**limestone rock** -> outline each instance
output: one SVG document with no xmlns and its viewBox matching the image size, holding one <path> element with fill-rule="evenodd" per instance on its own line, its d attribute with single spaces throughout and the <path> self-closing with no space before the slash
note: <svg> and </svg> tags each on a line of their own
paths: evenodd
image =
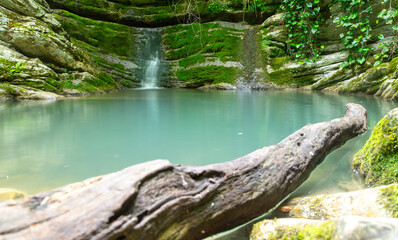
<svg viewBox="0 0 398 240">
<path fill-rule="evenodd" d="M 339 218 L 345 216 L 380 217 L 394 217 L 395 212 L 391 210 L 389 206 L 396 204 L 387 195 L 386 193 L 393 192 L 398 189 L 398 185 L 392 185 L 369 189 L 352 192 L 313 196 L 298 198 L 294 198 L 283 204 L 284 205 L 281 209 L 289 209 L 284 213 L 279 210 L 279 215 L 283 217 L 290 216 L 288 217 L 299 218 L 316 219 L 321 220 Z"/>
<path fill-rule="evenodd" d="M 48 9 L 45 9 L 43 5 L 38 4 L 35 0 L 1 0 L 0 5 L 6 8 L 21 14 L 24 15 L 39 18 L 43 17 L 48 11 Z"/>
<path fill-rule="evenodd" d="M 33 99 L 41 99 L 52 100 L 61 98 L 60 94 L 70 95 L 71 92 L 82 94 L 87 93 L 102 92 L 118 88 L 113 79 L 100 71 L 98 66 L 80 49 L 71 42 L 67 34 L 62 28 L 60 24 L 49 11 L 49 7 L 45 0 L 5 0 L 0 3 L 0 90 L 0 98 Z M 69 77 L 60 77 L 65 72 Z M 72 84 L 80 81 L 82 84 Z M 75 92 L 72 88 L 78 88 Z"/>
<path fill-rule="evenodd" d="M 236 86 L 233 85 L 228 83 L 220 83 L 216 84 L 206 85 L 199 88 L 199 89 L 206 90 L 235 90 L 237 89 Z"/>
<path fill-rule="evenodd" d="M 382 84 L 379 89 L 376 93 L 375 95 L 377 96 L 381 96 L 382 98 L 389 99 L 398 99 L 398 78 L 394 79 L 386 79 Z"/>
<path fill-rule="evenodd" d="M 374 186 L 398 182 L 398 108 L 395 108 L 388 113 L 383 119 L 381 119 L 374 129 L 371 136 L 364 146 L 354 157 L 353 166 L 361 175 L 365 177 L 365 181 L 367 185 Z"/>
<path fill-rule="evenodd" d="M 268 27 L 274 25 L 274 26 L 283 25 L 284 23 L 284 19 L 283 17 L 284 13 L 278 13 L 268 18 L 263 22 L 261 26 L 264 27 Z"/>
</svg>

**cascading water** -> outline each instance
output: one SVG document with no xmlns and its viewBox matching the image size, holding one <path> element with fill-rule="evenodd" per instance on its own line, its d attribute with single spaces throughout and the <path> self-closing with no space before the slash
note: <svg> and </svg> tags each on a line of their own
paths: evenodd
<svg viewBox="0 0 398 240">
<path fill-rule="evenodd" d="M 141 88 L 158 88 L 160 83 L 161 59 L 162 50 L 160 42 L 161 42 L 161 33 L 160 29 L 142 29 L 143 34 L 145 37 L 145 44 L 142 50 L 142 75 Z"/>
<path fill-rule="evenodd" d="M 146 61 L 145 70 L 144 76 L 142 82 L 142 87 L 145 88 L 157 88 L 159 68 L 160 62 L 158 54 L 158 51 L 156 51 L 156 52 L 152 58 Z"/>
</svg>

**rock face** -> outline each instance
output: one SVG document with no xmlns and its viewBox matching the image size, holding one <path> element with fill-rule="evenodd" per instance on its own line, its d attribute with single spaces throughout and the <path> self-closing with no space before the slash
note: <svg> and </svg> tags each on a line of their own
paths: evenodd
<svg viewBox="0 0 398 240">
<path fill-rule="evenodd" d="M 324 46 L 324 50 L 321 58 L 313 63 L 308 63 L 305 65 L 297 64 L 284 57 L 287 49 L 286 42 L 288 38 L 284 24 L 283 13 L 276 14 L 265 20 L 260 27 L 261 31 L 261 44 L 265 53 L 268 57 L 265 68 L 269 74 L 269 81 L 279 85 L 290 87 L 311 86 L 312 90 L 334 91 L 345 93 L 358 92 L 380 96 L 387 99 L 397 99 L 397 76 L 396 59 L 373 68 L 374 58 L 370 58 L 369 61 L 362 65 L 341 69 L 341 64 L 347 59 L 348 54 L 344 49 L 339 35 L 346 32 L 346 29 L 337 26 L 333 21 L 337 16 L 341 16 L 343 11 L 337 4 L 330 1 L 320 1 L 322 15 L 326 20 L 320 24 L 320 44 Z M 391 29 L 391 25 L 387 25 L 382 21 L 376 25 L 376 18 L 377 14 L 384 6 L 378 1 L 370 1 L 370 5 L 373 9 L 373 14 L 370 18 L 370 24 L 373 29 L 372 33 L 373 37 L 371 46 L 374 50 L 372 54 L 380 50 L 379 44 L 385 42 L 393 43 L 397 41 L 396 34 Z M 379 34 L 384 34 L 385 40 L 379 40 L 376 38 Z"/>
<path fill-rule="evenodd" d="M 366 184 L 370 186 L 376 186 L 398 182 L 398 108 L 397 108 L 390 111 L 377 125 L 374 129 L 371 136 L 364 146 L 354 157 L 353 166 L 361 175 L 365 177 Z"/>
<path fill-rule="evenodd" d="M 5 0 L 0 3 L 1 9 L 0 46 L 8 52 L 13 51 L 23 55 L 25 60 L 4 59 L 0 79 L 7 79 L 7 86 L 3 87 L 2 96 L 14 96 L 14 84 L 32 91 L 37 88 L 63 95 L 74 93 L 100 92 L 117 89 L 117 84 L 111 78 L 99 73 L 106 72 L 122 87 L 140 87 L 142 68 L 139 57 L 145 36 L 139 27 L 158 27 L 163 33 L 162 45 L 164 52 L 165 67 L 162 76 L 162 86 L 167 87 L 230 89 L 300 88 L 346 93 L 357 92 L 376 95 L 386 99 L 398 99 L 398 85 L 397 58 L 373 68 L 375 58 L 371 58 L 362 65 L 341 69 L 341 65 L 348 57 L 339 35 L 347 30 L 336 26 L 333 19 L 345 12 L 337 4 L 329 0 L 320 1 L 321 14 L 325 20 L 320 23 L 319 43 L 324 46 L 321 58 L 314 62 L 304 65 L 293 62 L 286 54 L 290 50 L 287 45 L 288 35 L 285 25 L 284 14 L 278 11 L 281 1 L 260 1 L 253 3 L 239 0 L 235 1 L 205 1 L 197 0 L 194 5 L 189 0 L 171 4 L 167 1 L 140 0 L 136 1 L 47 0 Z M 369 4 L 373 7 L 373 14 L 369 17 L 373 36 L 370 40 L 373 55 L 380 50 L 379 43 L 396 43 L 397 35 L 385 21 L 376 24 L 377 14 L 384 6 L 380 1 L 371 0 Z M 93 76 L 90 81 L 75 82 L 77 73 L 64 82 L 59 82 L 61 74 L 70 72 L 89 73 Z M 27 77 L 28 73 L 24 74 L 26 67 L 38 68 L 37 64 L 32 63 L 32 59 L 38 63 L 48 67 L 41 70 L 48 73 L 40 77 Z M 378 34 L 383 34 L 385 39 L 377 40 Z M 247 22 L 252 25 L 237 23 L 242 21 Z M 16 79 L 15 72 L 22 74 Z M 395 1 L 391 6 L 396 7 Z"/>
<path fill-rule="evenodd" d="M 234 22 L 246 21 L 252 23 L 260 23 L 268 16 L 274 13 L 278 8 L 277 4 L 273 3 L 279 1 L 269 1 L 268 7 L 260 11 L 253 9 L 244 11 L 244 2 L 239 0 L 229 3 L 216 1 L 212 6 L 210 1 L 197 0 L 195 1 L 176 1 L 172 2 L 163 0 L 159 1 L 148 0 L 130 1 L 110 1 L 106 0 L 102 1 L 80 0 L 81 1 L 67 0 L 47 0 L 51 7 L 64 9 L 81 16 L 123 24 L 136 27 L 160 27 L 185 23 L 200 22 L 208 22 L 216 20 L 220 20 Z"/>
<path fill-rule="evenodd" d="M 69 36 L 63 30 L 60 23 L 49 12 L 50 10 L 45 1 L 23 0 L 5 0 L 0 3 L 0 91 L 0 97 L 5 98 L 11 98 L 56 99 L 63 95 L 68 95 L 68 89 L 75 89 L 79 94 L 89 92 L 99 92 L 118 88 L 114 80 L 101 73 L 86 54 L 69 41 Z M 77 73 L 91 74 L 90 78 L 77 85 L 72 84 L 73 77 Z M 66 73 L 69 77 L 61 79 L 60 73 Z"/>
</svg>

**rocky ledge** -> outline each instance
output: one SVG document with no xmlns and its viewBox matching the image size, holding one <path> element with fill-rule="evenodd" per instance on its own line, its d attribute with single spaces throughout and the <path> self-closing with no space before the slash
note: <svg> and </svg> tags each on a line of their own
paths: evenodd
<svg viewBox="0 0 398 240">
<path fill-rule="evenodd" d="M 108 75 L 100 71 L 96 64 L 81 50 L 70 41 L 67 33 L 62 29 L 61 25 L 50 12 L 49 7 L 45 1 L 4 0 L 0 4 L 0 98 L 35 99 L 57 99 L 65 95 L 73 95 L 109 91 L 118 88 L 116 82 Z"/>
</svg>

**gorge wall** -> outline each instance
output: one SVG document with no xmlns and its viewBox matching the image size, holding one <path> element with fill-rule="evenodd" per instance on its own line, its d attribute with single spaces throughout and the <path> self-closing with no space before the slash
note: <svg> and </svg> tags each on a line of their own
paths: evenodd
<svg viewBox="0 0 398 240">
<path fill-rule="evenodd" d="M 396 15 L 392 17 L 392 22 L 379 12 L 386 8 L 384 1 L 370 0 L 364 7 L 372 6 L 372 12 L 367 13 L 370 32 L 368 40 L 360 43 L 367 48 L 367 58 L 344 68 L 340 67 L 352 56 L 341 36 L 349 31 L 350 27 L 339 27 L 336 18 L 343 19 L 346 12 L 341 6 L 343 1 L 323 0 L 313 6 L 319 9 L 318 17 L 322 19 L 317 28 L 317 46 L 321 47 L 320 56 L 303 64 L 293 58 L 291 44 L 286 43 L 291 40 L 295 41 L 280 6 L 285 1 L 279 0 L 249 1 L 199 1 L 187 0 L 178 2 L 145 0 L 94 1 L 90 0 L 73 1 L 65 0 L 9 0 L 0 2 L 0 19 L 3 33 L 0 38 L 1 63 L 0 67 L 1 97 L 30 97 L 26 92 L 48 92 L 58 94 L 52 96 L 90 93 L 114 90 L 123 87 L 140 87 L 143 68 L 141 56 L 147 37 L 143 28 L 158 28 L 163 34 L 162 40 L 164 68 L 161 73 L 161 86 L 168 87 L 219 89 L 251 89 L 294 88 L 351 93 L 359 92 L 394 99 L 398 98 L 398 78 L 396 53 L 397 33 L 392 27 L 396 26 Z M 391 48 L 380 58 L 384 61 L 376 67 L 377 54 L 384 50 L 380 43 L 390 44 Z M 387 1 L 389 11 L 396 10 L 396 0 Z"/>
</svg>

